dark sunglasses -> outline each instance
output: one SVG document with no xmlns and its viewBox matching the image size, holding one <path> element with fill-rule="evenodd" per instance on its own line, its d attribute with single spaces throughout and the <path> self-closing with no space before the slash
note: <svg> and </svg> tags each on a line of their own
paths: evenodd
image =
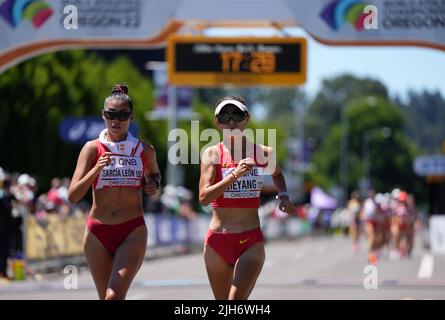
<svg viewBox="0 0 445 320">
<path fill-rule="evenodd" d="M 104 109 L 103 113 L 106 119 L 110 120 L 114 120 L 125 121 L 129 119 L 131 117 L 132 113 L 133 112 L 121 111 L 118 112 L 114 111 L 105 111 Z"/>
<path fill-rule="evenodd" d="M 231 118 L 234 122 L 239 122 L 245 120 L 247 116 L 247 113 L 243 112 L 234 112 L 230 113 L 221 113 L 216 116 L 218 123 L 223 124 L 228 124 Z"/>
</svg>

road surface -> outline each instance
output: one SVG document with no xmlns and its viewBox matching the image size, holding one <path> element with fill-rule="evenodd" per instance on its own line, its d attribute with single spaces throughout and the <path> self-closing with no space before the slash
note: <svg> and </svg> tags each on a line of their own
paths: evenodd
<svg viewBox="0 0 445 320">
<path fill-rule="evenodd" d="M 350 239 L 342 236 L 320 236 L 291 240 L 278 240 L 266 244 L 266 262 L 256 286 L 251 295 L 250 300 L 353 299 L 445 299 L 445 256 L 431 254 L 417 241 L 412 257 L 394 261 L 384 256 L 380 259 L 375 268 L 368 265 L 366 252 L 362 250 L 359 254 L 352 254 Z M 127 295 L 128 300 L 207 300 L 213 298 L 207 278 L 201 253 L 194 253 L 165 258 L 148 259 L 144 263 Z M 41 275 L 25 281 L 0 282 L 0 300 L 7 299 L 56 299 L 61 300 L 98 299 L 88 268 L 77 268 L 77 289 L 66 289 L 65 285 L 74 285 L 72 274 L 57 273 Z"/>
</svg>

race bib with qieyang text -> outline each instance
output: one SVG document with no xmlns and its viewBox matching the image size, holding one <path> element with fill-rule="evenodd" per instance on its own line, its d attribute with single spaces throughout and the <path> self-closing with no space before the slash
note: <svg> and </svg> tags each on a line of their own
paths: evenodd
<svg viewBox="0 0 445 320">
<path fill-rule="evenodd" d="M 264 175 L 263 168 L 258 167 L 254 167 L 247 173 L 244 176 L 240 177 L 229 186 L 224 192 L 224 198 L 236 199 L 241 198 L 256 198 L 260 197 L 260 193 L 264 182 Z M 222 175 L 223 179 L 232 172 L 236 168 L 222 168 Z"/>
</svg>

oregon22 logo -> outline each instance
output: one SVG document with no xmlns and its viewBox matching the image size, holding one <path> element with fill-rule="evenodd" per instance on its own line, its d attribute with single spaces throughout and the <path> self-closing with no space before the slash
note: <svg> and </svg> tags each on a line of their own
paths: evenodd
<svg viewBox="0 0 445 320">
<path fill-rule="evenodd" d="M 40 28 L 51 16 L 53 14 L 53 10 L 48 4 L 43 1 L 35 0 L 5 0 L 0 6 L 0 14 L 6 22 L 10 24 L 14 28 L 18 25 L 24 20 L 29 20 L 36 29 Z"/>
<path fill-rule="evenodd" d="M 376 6 L 367 4 L 360 0 L 334 0 L 326 5 L 320 13 L 321 18 L 329 25 L 332 30 L 336 31 L 340 29 L 346 21 L 347 22 L 354 26 L 357 31 L 361 31 L 364 29 L 378 29 L 378 19 Z"/>
</svg>

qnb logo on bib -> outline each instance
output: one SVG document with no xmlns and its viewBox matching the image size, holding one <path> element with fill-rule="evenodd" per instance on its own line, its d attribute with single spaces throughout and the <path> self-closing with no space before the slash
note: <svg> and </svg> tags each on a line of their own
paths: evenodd
<svg viewBox="0 0 445 320">
<path fill-rule="evenodd" d="M 136 158 L 135 157 L 119 156 L 112 156 L 111 158 L 111 162 L 109 165 L 109 166 L 114 167 L 133 166 L 137 166 L 138 162 Z"/>
<path fill-rule="evenodd" d="M 236 199 L 239 198 L 259 198 L 260 194 L 264 181 L 263 172 L 262 168 L 255 167 L 251 170 L 245 175 L 239 178 L 231 185 L 225 190 L 224 194 L 224 198 Z M 236 168 L 222 168 L 222 177 L 224 178 Z"/>
<path fill-rule="evenodd" d="M 112 187 L 113 186 L 139 186 L 143 176 L 143 168 L 142 159 L 138 157 L 131 157 L 125 156 L 113 155 L 111 158 L 111 162 L 108 166 L 104 167 L 101 172 L 97 187 L 100 188 L 106 186 Z"/>
</svg>

